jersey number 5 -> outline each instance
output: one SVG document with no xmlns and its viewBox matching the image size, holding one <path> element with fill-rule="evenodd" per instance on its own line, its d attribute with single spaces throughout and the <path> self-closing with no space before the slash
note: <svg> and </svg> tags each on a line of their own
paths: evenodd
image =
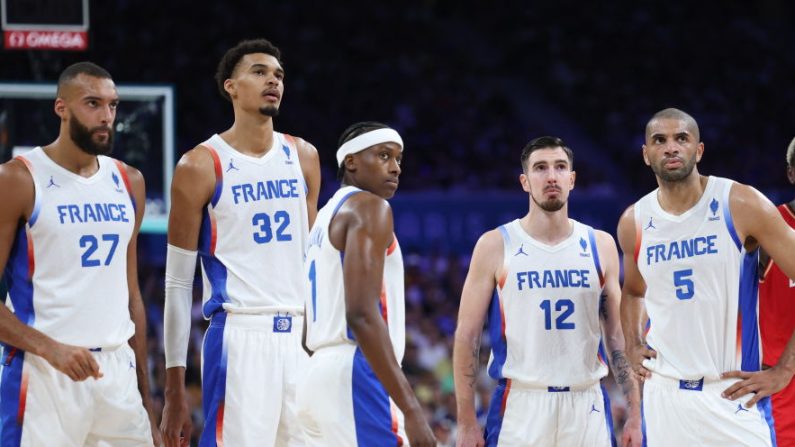
<svg viewBox="0 0 795 447">
<path fill-rule="evenodd" d="M 673 272 L 673 278 L 676 289 L 676 295 L 679 300 L 688 300 L 694 297 L 694 284 L 691 278 L 693 274 L 693 269 L 686 269 Z"/>
</svg>

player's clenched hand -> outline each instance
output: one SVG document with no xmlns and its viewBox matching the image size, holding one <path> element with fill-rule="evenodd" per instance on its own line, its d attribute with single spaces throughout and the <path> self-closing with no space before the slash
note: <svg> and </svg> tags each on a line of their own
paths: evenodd
<svg viewBox="0 0 795 447">
<path fill-rule="evenodd" d="M 472 424 L 459 424 L 457 430 L 456 447 L 485 447 L 485 441 L 483 437 L 483 432 L 478 423 Z"/>
<path fill-rule="evenodd" d="M 749 393 L 756 393 L 754 397 L 745 404 L 746 409 L 754 406 L 758 401 L 779 391 L 785 387 L 792 378 L 792 374 L 780 368 L 774 367 L 767 370 L 755 372 L 735 371 L 728 372 L 721 375 L 722 379 L 735 378 L 743 379 L 723 391 L 722 396 L 730 400 L 735 400 Z"/>
<path fill-rule="evenodd" d="M 651 377 L 651 372 L 643 366 L 642 362 L 647 359 L 656 358 L 656 351 L 653 350 L 641 344 L 628 344 L 626 348 L 626 352 L 634 372 L 642 381 Z"/>
<path fill-rule="evenodd" d="M 422 411 L 416 411 L 411 414 L 405 414 L 406 433 L 409 443 L 413 447 L 436 447 L 437 444 L 431 429 L 427 422 L 423 416 Z"/>
<path fill-rule="evenodd" d="M 70 377 L 73 381 L 82 381 L 90 377 L 97 379 L 101 378 L 103 375 L 96 360 L 90 351 L 85 348 L 54 342 L 46 351 L 42 353 L 42 357 L 50 363 L 54 368 Z"/>
<path fill-rule="evenodd" d="M 183 397 L 169 397 L 167 393 L 165 400 L 160 428 L 165 447 L 186 447 L 190 445 L 192 426 L 186 399 Z"/>
</svg>

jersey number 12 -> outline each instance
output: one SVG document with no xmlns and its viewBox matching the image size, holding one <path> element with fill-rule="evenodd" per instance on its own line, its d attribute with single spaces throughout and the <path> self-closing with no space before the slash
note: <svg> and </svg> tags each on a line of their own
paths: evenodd
<svg viewBox="0 0 795 447">
<path fill-rule="evenodd" d="M 575 329 L 575 323 L 566 321 L 573 313 L 575 308 L 574 302 L 569 299 L 561 299 L 556 301 L 555 302 L 554 309 L 556 312 L 560 312 L 554 322 L 554 329 L 563 330 Z M 549 300 L 545 300 L 541 302 L 540 307 L 544 310 L 545 320 L 545 330 L 553 330 L 552 317 L 552 302 Z"/>
</svg>

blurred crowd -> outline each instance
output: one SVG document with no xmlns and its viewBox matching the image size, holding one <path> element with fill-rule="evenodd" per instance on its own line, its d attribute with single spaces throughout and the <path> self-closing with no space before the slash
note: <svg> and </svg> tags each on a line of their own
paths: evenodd
<svg viewBox="0 0 795 447">
<path fill-rule="evenodd" d="M 639 151 L 646 121 L 656 111 L 673 105 L 690 112 L 699 122 L 707 150 L 704 160 L 706 170 L 766 189 L 786 185 L 780 177 L 766 174 L 783 166 L 783 150 L 793 134 L 795 89 L 790 88 L 790 74 L 795 72 L 795 54 L 790 48 L 795 32 L 786 18 L 794 13 L 792 4 L 770 0 L 751 4 L 678 4 L 647 2 L 584 3 L 574 8 L 558 3 L 509 2 L 496 9 L 469 1 L 433 0 L 409 4 L 350 1 L 343 5 L 323 4 L 307 7 L 299 2 L 209 3 L 198 5 L 163 1 L 92 2 L 89 53 L 3 53 L 2 79 L 52 81 L 68 63 L 89 58 L 108 68 L 120 84 L 172 84 L 176 90 L 176 145 L 180 154 L 232 123 L 231 107 L 218 94 L 213 77 L 218 60 L 225 50 L 243 38 L 267 37 L 281 47 L 287 75 L 285 95 L 276 128 L 303 137 L 319 147 L 326 191 L 334 186 L 334 154 L 339 136 L 350 123 L 363 120 L 385 121 L 402 132 L 407 147 L 402 184 L 404 190 L 466 190 L 498 189 L 514 186 L 519 152 L 528 139 L 545 134 L 559 135 L 577 152 L 578 186 L 637 192 L 646 191 L 653 180 L 643 172 Z"/>
</svg>

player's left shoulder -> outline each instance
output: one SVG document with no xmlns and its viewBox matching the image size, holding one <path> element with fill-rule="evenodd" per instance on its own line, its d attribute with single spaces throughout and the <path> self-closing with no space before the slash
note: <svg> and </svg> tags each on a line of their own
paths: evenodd
<svg viewBox="0 0 795 447">
<path fill-rule="evenodd" d="M 140 170 L 120 160 L 109 157 L 108 158 L 121 172 L 127 179 L 133 192 L 136 196 L 144 194 L 145 182 L 144 177 Z"/>
<path fill-rule="evenodd" d="M 288 144 L 292 146 L 298 152 L 299 156 L 304 157 L 317 157 L 318 155 L 317 149 L 310 143 L 304 139 L 300 137 L 291 135 L 286 133 L 281 134 Z"/>
<path fill-rule="evenodd" d="M 615 240 L 611 234 L 603 230 L 593 229 L 594 236 L 596 247 L 601 258 L 608 258 L 610 259 L 617 258 L 617 248 Z"/>
<path fill-rule="evenodd" d="M 752 217 L 758 215 L 758 213 L 768 213 L 772 211 L 776 211 L 775 207 L 769 199 L 757 189 L 749 185 L 734 181 L 730 186 L 729 199 L 730 209 L 734 217 L 741 216 L 748 216 Z"/>
</svg>

